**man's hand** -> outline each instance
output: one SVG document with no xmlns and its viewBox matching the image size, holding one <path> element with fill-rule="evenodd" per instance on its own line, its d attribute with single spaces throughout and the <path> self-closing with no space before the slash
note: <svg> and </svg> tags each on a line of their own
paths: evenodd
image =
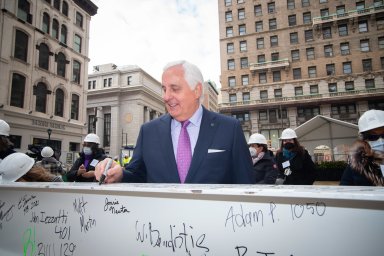
<svg viewBox="0 0 384 256">
<path fill-rule="evenodd" d="M 85 172 L 86 174 L 86 170 L 84 165 L 83 164 L 81 165 L 80 166 L 77 172 L 77 176 L 82 176 Z"/>
<path fill-rule="evenodd" d="M 120 165 L 113 161 L 112 166 L 108 171 L 106 177 L 104 181 L 106 183 L 116 183 L 121 182 L 121 181 L 123 177 L 122 167 Z M 95 168 L 95 176 L 97 181 L 99 181 L 103 173 L 107 163 L 109 159 L 107 158 L 97 164 Z"/>
</svg>

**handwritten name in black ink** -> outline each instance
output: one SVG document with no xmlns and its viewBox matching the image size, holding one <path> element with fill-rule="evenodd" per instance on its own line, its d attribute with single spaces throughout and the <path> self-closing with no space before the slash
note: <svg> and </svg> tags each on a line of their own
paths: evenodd
<svg viewBox="0 0 384 256">
<path fill-rule="evenodd" d="M 113 214 L 119 214 L 130 213 L 130 212 L 124 205 L 120 204 L 118 200 L 109 201 L 109 199 L 107 198 L 105 198 L 105 202 L 104 209 L 105 212 L 109 212 Z"/>
<path fill-rule="evenodd" d="M 24 195 L 19 199 L 18 206 L 18 210 L 22 209 L 23 208 L 24 215 L 26 214 L 35 207 L 39 205 L 39 201 L 36 197 L 35 195 Z"/>
<path fill-rule="evenodd" d="M 77 213 L 82 215 L 83 214 L 86 212 L 86 208 L 84 207 L 89 203 L 85 201 L 83 197 L 82 197 L 78 199 L 75 199 L 74 203 L 73 201 L 73 207 L 75 212 L 77 212 Z"/>
<path fill-rule="evenodd" d="M 81 232 L 87 233 L 90 229 L 96 226 L 96 219 L 94 219 L 90 217 L 87 218 L 89 219 L 84 219 L 86 218 L 82 215 L 80 218 L 80 228 Z"/>
<path fill-rule="evenodd" d="M 14 215 L 13 212 L 13 207 L 14 209 L 15 205 L 7 205 L 7 203 L 3 201 L 0 201 L 0 229 L 2 229 L 3 225 L 3 221 L 8 222 L 12 219 Z"/>
<path fill-rule="evenodd" d="M 32 212 L 32 217 L 30 221 L 32 223 L 52 224 L 66 224 L 68 220 L 68 216 L 64 209 L 60 209 L 57 215 L 49 215 L 45 212 L 40 212 L 40 215 L 36 215 L 36 213 L 34 212 Z"/>
</svg>

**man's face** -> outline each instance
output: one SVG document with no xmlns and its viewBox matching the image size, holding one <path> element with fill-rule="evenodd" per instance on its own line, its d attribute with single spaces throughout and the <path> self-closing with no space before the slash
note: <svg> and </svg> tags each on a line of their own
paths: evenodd
<svg viewBox="0 0 384 256">
<path fill-rule="evenodd" d="M 184 78 L 184 72 L 182 66 L 178 65 L 170 68 L 163 73 L 162 77 L 162 81 L 163 99 L 168 112 L 175 119 L 180 122 L 187 120 L 192 116 L 199 106 L 199 98 L 202 91 L 201 84 L 196 85 L 195 89 L 191 91 L 191 89 Z"/>
</svg>

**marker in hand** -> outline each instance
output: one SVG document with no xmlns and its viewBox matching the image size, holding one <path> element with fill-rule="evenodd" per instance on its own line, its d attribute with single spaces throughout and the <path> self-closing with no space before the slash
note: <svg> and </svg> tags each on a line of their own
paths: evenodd
<svg viewBox="0 0 384 256">
<path fill-rule="evenodd" d="M 108 171 L 112 165 L 113 161 L 112 159 L 109 159 L 106 165 L 103 173 L 100 178 L 99 184 L 100 186 L 103 182 L 104 184 L 104 181 L 106 177 Z"/>
</svg>

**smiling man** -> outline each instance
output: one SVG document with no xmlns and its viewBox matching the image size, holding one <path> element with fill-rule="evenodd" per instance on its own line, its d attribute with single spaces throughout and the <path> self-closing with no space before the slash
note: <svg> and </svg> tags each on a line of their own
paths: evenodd
<svg viewBox="0 0 384 256">
<path fill-rule="evenodd" d="M 203 93 L 203 77 L 199 69 L 194 65 L 185 61 L 171 62 L 165 66 L 162 78 L 163 99 L 168 113 L 152 121 L 142 125 L 131 162 L 123 169 L 116 164 L 108 171 L 105 179 L 105 183 L 124 182 L 177 183 L 235 184 L 251 184 L 253 180 L 253 169 L 250 155 L 239 120 L 209 111 L 201 105 Z M 96 179 L 99 179 L 104 170 L 107 161 L 102 161 L 96 168 Z"/>
</svg>

